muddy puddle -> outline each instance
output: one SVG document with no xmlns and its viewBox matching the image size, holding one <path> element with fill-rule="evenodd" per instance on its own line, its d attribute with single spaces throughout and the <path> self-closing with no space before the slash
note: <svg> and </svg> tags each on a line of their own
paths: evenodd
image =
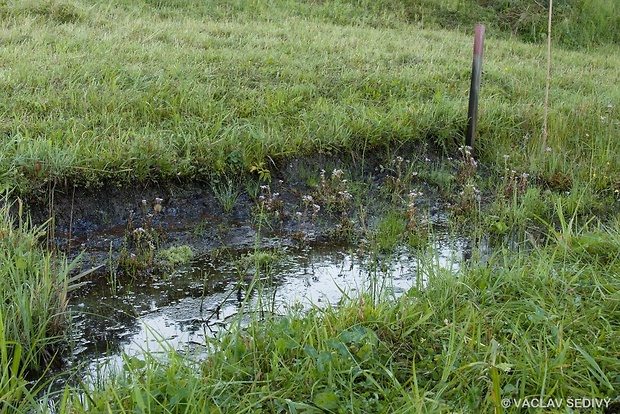
<svg viewBox="0 0 620 414">
<path fill-rule="evenodd" d="M 229 326 L 238 314 L 250 320 L 265 311 L 284 315 L 290 306 L 299 309 L 337 305 L 344 295 L 356 296 L 360 292 L 380 292 L 400 295 L 412 287 L 423 284 L 428 270 L 420 266 L 421 259 L 428 254 L 423 263 L 453 271 L 467 258 L 469 249 L 466 240 L 438 236 L 424 251 L 414 252 L 404 249 L 388 255 L 372 258 L 349 247 L 320 245 L 296 249 L 290 247 L 272 248 L 267 251 L 271 260 L 261 263 L 258 273 L 255 265 L 258 261 L 252 249 L 228 251 L 215 258 L 210 255 L 199 257 L 160 281 L 115 280 L 113 275 L 91 283 L 72 299 L 70 307 L 73 314 L 72 334 L 74 345 L 71 356 L 66 360 L 67 368 L 83 364 L 93 375 L 113 368 L 122 362 L 121 354 L 140 357 L 147 349 L 150 353 L 165 352 L 174 349 L 180 352 L 200 352 L 206 338 Z"/>
</svg>

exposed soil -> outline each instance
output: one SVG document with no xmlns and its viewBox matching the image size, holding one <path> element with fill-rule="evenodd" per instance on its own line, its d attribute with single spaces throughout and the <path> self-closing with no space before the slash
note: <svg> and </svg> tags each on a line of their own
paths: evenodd
<svg viewBox="0 0 620 414">
<path fill-rule="evenodd" d="M 55 193 L 53 209 L 46 203 L 31 204 L 30 209 L 34 222 L 42 222 L 53 214 L 55 231 L 53 239 L 57 248 L 73 256 L 83 251 L 84 266 L 88 267 L 103 264 L 108 267 L 110 250 L 116 257 L 134 230 L 144 228 L 158 234 L 158 248 L 162 249 L 169 246 L 190 245 L 197 254 L 224 246 L 242 248 L 253 244 L 256 234 L 252 221 L 251 208 L 257 204 L 245 193 L 240 194 L 234 209 L 230 214 L 224 212 L 208 184 L 194 182 L 183 185 L 152 185 L 129 187 L 108 187 L 92 191 L 75 188 L 75 194 Z M 294 203 L 294 188 L 277 190 L 286 195 L 289 205 Z M 284 216 L 283 227 L 289 227 L 289 216 Z M 161 211 L 155 212 L 155 204 L 161 204 Z M 155 199 L 162 199 L 161 203 L 156 203 Z M 142 201 L 146 199 L 146 209 Z"/>
<path fill-rule="evenodd" d="M 157 248 L 161 250 L 170 246 L 189 245 L 196 255 L 224 247 L 233 249 L 253 247 L 260 231 L 261 241 L 267 245 L 277 238 L 280 245 L 333 240 L 335 227 L 342 221 L 342 215 L 321 211 L 317 220 L 310 220 L 311 212 L 305 211 L 301 220 L 298 213 L 304 211 L 303 197 L 314 193 L 316 189 L 307 182 L 308 175 L 316 177 L 321 169 L 331 171 L 336 168 L 343 168 L 352 179 L 364 178 L 369 184 L 365 208 L 371 216 L 378 204 L 372 201 L 379 185 L 390 174 L 379 167 L 394 156 L 362 156 L 354 154 L 341 158 L 330 156 L 320 156 L 291 159 L 269 165 L 272 177 L 268 190 L 269 194 L 277 194 L 282 203 L 281 214 L 264 222 L 257 220 L 258 196 L 250 198 L 243 182 L 236 181 L 240 193 L 234 208 L 230 213 L 225 212 L 220 201 L 215 197 L 211 184 L 204 181 L 156 183 L 137 183 L 133 185 L 108 185 L 101 188 L 56 188 L 53 193 L 42 193 L 37 197 L 32 196 L 25 201 L 34 222 L 41 223 L 53 216 L 53 240 L 55 247 L 73 257 L 82 252 L 83 268 L 102 265 L 105 272 L 117 265 L 120 252 L 124 249 L 131 254 L 132 246 L 128 241 L 134 231 L 141 229 L 152 230 L 157 236 Z M 431 203 L 427 200 L 433 206 L 431 214 L 437 214 L 441 204 L 435 200 Z M 349 213 L 353 217 L 356 213 L 353 208 Z M 257 181 L 254 176 L 245 179 Z"/>
</svg>

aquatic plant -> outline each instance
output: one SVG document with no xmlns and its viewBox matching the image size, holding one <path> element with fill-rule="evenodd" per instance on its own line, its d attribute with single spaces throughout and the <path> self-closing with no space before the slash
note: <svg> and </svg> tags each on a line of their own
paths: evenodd
<svg viewBox="0 0 620 414">
<path fill-rule="evenodd" d="M 457 212 L 463 214 L 476 213 L 481 211 L 481 191 L 473 184 L 469 183 L 464 185 L 462 190 L 458 194 L 456 209 Z"/>
<path fill-rule="evenodd" d="M 349 180 L 344 177 L 344 171 L 341 169 L 334 169 L 328 178 L 326 178 L 326 171 L 321 169 L 320 176 L 320 182 L 315 192 L 315 196 L 320 205 L 325 206 L 325 210 L 332 213 L 339 214 L 347 213 L 353 198 L 349 188 Z"/>
<path fill-rule="evenodd" d="M 260 190 L 261 192 L 257 199 L 257 208 L 256 213 L 260 216 L 259 221 L 263 219 L 274 219 L 280 221 L 282 220 L 284 212 L 284 203 L 279 192 L 272 192 L 270 185 L 261 185 Z"/>
<path fill-rule="evenodd" d="M 193 258 L 194 254 L 192 248 L 188 245 L 182 245 L 180 246 L 174 246 L 158 251 L 155 257 L 158 267 L 170 270 L 174 270 L 177 266 L 188 263 Z"/>
<path fill-rule="evenodd" d="M 424 194 L 418 191 L 411 191 L 408 196 L 408 201 L 406 210 L 407 224 L 407 230 L 412 232 L 420 228 L 420 219 L 418 209 L 416 203 L 417 198 L 418 198 Z"/>
<path fill-rule="evenodd" d="M 156 251 L 165 240 L 166 236 L 165 232 L 158 226 L 154 223 L 155 217 L 163 211 L 162 205 L 163 199 L 156 197 L 153 203 L 152 210 L 149 209 L 146 199 L 140 202 L 141 213 L 138 217 L 131 211 L 122 245 L 118 257 L 117 270 L 125 272 L 134 277 L 153 268 Z"/>
<path fill-rule="evenodd" d="M 392 199 L 392 201 L 396 201 L 400 197 L 408 191 L 411 185 L 416 179 L 418 175 L 418 172 L 414 163 L 407 159 L 405 159 L 401 156 L 396 156 L 390 163 L 388 167 L 380 167 L 381 170 L 388 173 L 384 180 L 382 188 Z"/>
<path fill-rule="evenodd" d="M 316 220 L 321 208 L 320 204 L 316 204 L 314 198 L 310 195 L 303 195 L 302 197 L 303 211 L 297 211 L 295 214 L 299 229 L 298 231 L 292 234 L 292 237 L 299 241 L 305 241 L 311 231 L 310 227 Z"/>
<path fill-rule="evenodd" d="M 472 153 L 473 149 L 468 146 L 462 146 L 458 148 L 461 157 L 458 164 L 458 170 L 455 177 L 458 183 L 465 185 L 471 182 L 475 176 L 477 169 L 478 164 L 474 157 Z"/>
<path fill-rule="evenodd" d="M 373 247 L 379 252 L 391 252 L 397 245 L 401 244 L 407 231 L 407 222 L 403 216 L 397 212 L 391 212 L 380 218 L 373 230 L 372 235 Z"/>
</svg>

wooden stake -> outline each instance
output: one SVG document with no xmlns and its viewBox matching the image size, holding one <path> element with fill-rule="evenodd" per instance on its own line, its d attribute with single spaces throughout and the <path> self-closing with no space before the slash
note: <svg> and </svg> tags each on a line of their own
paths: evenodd
<svg viewBox="0 0 620 414">
<path fill-rule="evenodd" d="M 468 123 L 466 135 L 466 145 L 472 148 L 472 153 L 475 145 L 478 107 L 478 99 L 480 87 L 484 42 L 485 26 L 481 24 L 477 24 L 475 27 L 474 50 L 472 69 L 471 83 L 469 100 L 468 117 Z"/>
</svg>

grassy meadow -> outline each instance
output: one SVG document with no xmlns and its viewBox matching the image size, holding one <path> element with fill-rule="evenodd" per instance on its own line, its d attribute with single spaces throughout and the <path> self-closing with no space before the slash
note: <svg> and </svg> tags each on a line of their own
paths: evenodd
<svg viewBox="0 0 620 414">
<path fill-rule="evenodd" d="M 359 412 L 524 412 L 514 402 L 537 398 L 598 398 L 620 406 L 620 35 L 620 4 L 614 0 L 555 1 L 547 141 L 542 140 L 547 57 L 547 9 L 539 1 L 431 0 L 5 0 L 0 2 L 0 191 L 8 194 L 0 211 L 0 283 L 5 287 L 0 298 L 0 412 L 280 413 Z M 20 202 L 60 188 L 120 186 L 191 182 L 228 183 L 214 188 L 226 211 L 233 211 L 239 193 L 230 180 L 268 182 L 288 160 L 320 156 L 357 160 L 376 154 L 388 172 L 378 192 L 391 209 L 368 234 L 370 248 L 379 260 L 399 243 L 417 248 L 432 236 L 418 200 L 422 186 L 433 189 L 450 203 L 450 227 L 493 240 L 494 254 L 485 262 L 470 261 L 454 274 L 440 269 L 432 257 L 419 260 L 427 283 L 398 298 L 376 291 L 347 299 L 338 307 L 257 320 L 208 341 L 209 357 L 197 360 L 170 350 L 169 358 L 129 358 L 119 375 L 41 393 L 50 384 L 36 381 L 65 344 L 68 293 L 79 284 L 76 263 L 67 263 L 58 252 L 42 247 L 51 223 L 35 226 L 28 220 Z M 323 165 L 315 166 L 313 197 L 342 216 L 341 227 L 365 227 L 349 212 L 365 210 L 359 194 L 373 186 L 373 177 L 349 171 L 318 176 Z M 463 148 L 472 58 L 473 24 L 487 23 L 476 149 Z"/>
<path fill-rule="evenodd" d="M 446 30 L 413 21 L 447 8 L 458 22 L 460 4 L 412 11 L 396 2 L 310 1 L 85 1 L 63 0 L 47 1 L 6 1 L 1 5 L 3 48 L 2 82 L 0 182 L 5 189 L 17 188 L 26 193 L 52 182 L 93 186 L 143 181 L 206 179 L 223 172 L 248 173 L 253 167 L 303 154 L 360 152 L 410 143 L 430 144 L 449 157 L 464 140 L 471 66 L 473 22 L 466 30 Z M 486 40 L 480 106 L 479 158 L 490 165 L 504 166 L 502 155 L 510 154 L 515 167 L 553 183 L 554 177 L 580 183 L 591 182 L 598 190 L 618 189 L 618 141 L 612 138 L 618 134 L 618 45 L 609 43 L 576 49 L 554 48 L 551 78 L 548 157 L 539 157 L 545 82 L 546 49 L 543 44 L 527 44 L 489 28 Z"/>
</svg>

